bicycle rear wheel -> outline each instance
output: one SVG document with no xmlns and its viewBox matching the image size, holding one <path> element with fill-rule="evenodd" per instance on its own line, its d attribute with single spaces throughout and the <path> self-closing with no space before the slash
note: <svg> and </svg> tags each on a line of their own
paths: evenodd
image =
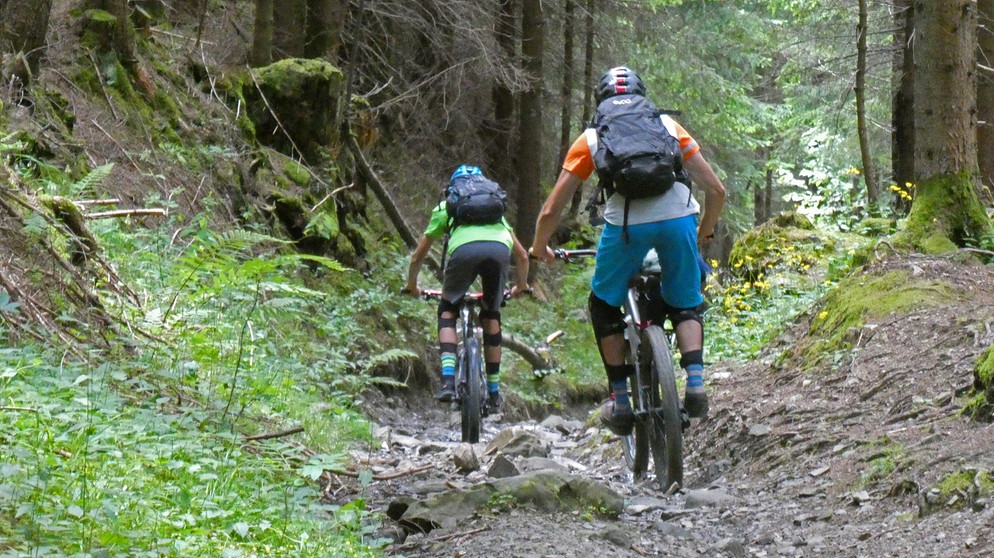
<svg viewBox="0 0 994 558">
<path fill-rule="evenodd" d="M 653 465 L 657 480 L 665 491 L 675 484 L 683 486 L 683 474 L 682 435 L 683 431 L 679 396 L 677 391 L 671 353 L 663 329 L 658 326 L 650 326 L 643 331 L 640 347 L 640 358 L 639 375 L 649 402 L 650 412 L 645 422 L 648 432 L 649 443 L 652 451 Z"/>
<path fill-rule="evenodd" d="M 460 390 L 463 391 L 460 403 L 462 430 L 462 441 L 468 443 L 478 443 L 480 438 L 482 407 L 482 396 L 483 392 L 481 383 L 482 373 L 482 358 L 478 341 L 474 336 L 465 340 L 464 357 L 462 361 L 461 375 L 463 380 L 460 385 Z"/>
</svg>

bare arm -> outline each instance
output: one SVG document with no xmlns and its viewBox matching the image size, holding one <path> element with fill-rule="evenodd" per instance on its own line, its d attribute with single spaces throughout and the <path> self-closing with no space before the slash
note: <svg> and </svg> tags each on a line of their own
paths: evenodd
<svg viewBox="0 0 994 558">
<path fill-rule="evenodd" d="M 559 176 L 552 191 L 546 200 L 537 219 L 535 237 L 529 252 L 532 255 L 546 263 L 550 263 L 554 260 L 554 256 L 547 244 L 559 223 L 562 211 L 569 202 L 577 189 L 584 182 L 580 177 L 564 169 Z"/>
<path fill-rule="evenodd" d="M 513 243 L 512 250 L 512 254 L 515 260 L 515 266 L 516 282 L 512 289 L 512 296 L 531 290 L 528 283 L 529 263 L 528 253 L 519 240 L 516 235 L 512 232 L 512 237 Z"/>
<path fill-rule="evenodd" d="M 420 294 L 420 288 L 417 280 L 422 266 L 434 241 L 434 240 L 426 236 L 422 236 L 411 256 L 407 277 L 407 281 L 402 291 L 403 292 L 416 296 Z"/>
<path fill-rule="evenodd" d="M 714 235 L 714 230 L 723 208 L 726 195 L 725 187 L 710 165 L 699 152 L 684 161 L 684 167 L 690 174 L 694 185 L 702 188 L 704 192 L 704 205 L 698 227 L 698 243 L 707 243 Z"/>
</svg>

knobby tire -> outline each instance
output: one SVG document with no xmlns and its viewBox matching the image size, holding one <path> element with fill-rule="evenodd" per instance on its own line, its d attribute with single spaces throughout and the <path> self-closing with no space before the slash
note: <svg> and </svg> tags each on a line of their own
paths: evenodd
<svg viewBox="0 0 994 558">
<path fill-rule="evenodd" d="M 658 326 L 650 326 L 643 331 L 640 346 L 640 362 L 639 371 L 640 381 L 648 399 L 650 407 L 657 410 L 650 413 L 645 423 L 652 453 L 656 477 L 663 490 L 667 490 L 674 484 L 683 486 L 683 470 L 682 437 L 683 430 L 679 396 L 677 391 L 671 353 L 663 329 Z"/>
<path fill-rule="evenodd" d="M 478 443 L 480 438 L 482 409 L 482 379 L 483 371 L 482 356 L 477 338 L 471 336 L 465 340 L 465 356 L 463 363 L 462 377 L 465 381 L 463 397 L 461 399 L 462 441 L 468 443 Z"/>
<path fill-rule="evenodd" d="M 627 466 L 632 472 L 635 479 L 644 479 L 648 470 L 649 448 L 649 431 L 646 421 L 637 419 L 632 433 L 627 436 L 621 438 L 623 455 Z M 630 386 L 629 392 L 633 409 L 637 413 L 646 409 L 648 405 L 644 397 L 645 390 L 641 388 L 642 384 L 637 373 L 629 378 Z M 630 362 L 635 363 L 638 370 L 638 350 L 639 342 L 637 338 L 633 339 L 632 335 L 639 335 L 632 329 L 629 333 L 629 340 Z"/>
</svg>

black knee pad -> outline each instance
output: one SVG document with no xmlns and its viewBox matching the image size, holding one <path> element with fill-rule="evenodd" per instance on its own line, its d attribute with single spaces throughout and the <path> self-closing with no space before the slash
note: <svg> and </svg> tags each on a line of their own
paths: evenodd
<svg viewBox="0 0 994 558">
<path fill-rule="evenodd" d="M 703 319 L 700 313 L 696 307 L 691 308 L 672 308 L 669 313 L 669 317 L 675 329 L 681 322 L 689 320 L 694 320 L 703 326 Z"/>
<path fill-rule="evenodd" d="M 453 354 L 457 354 L 457 343 L 440 343 L 440 353 L 444 354 L 446 353 Z"/>
<path fill-rule="evenodd" d="M 499 310 L 482 310 L 478 313 L 481 320 L 495 320 L 500 322 L 501 318 L 501 314 Z"/>
<path fill-rule="evenodd" d="M 680 367 L 685 369 L 694 364 L 704 365 L 703 356 L 703 350 L 695 350 L 693 351 L 689 351 L 681 354 Z"/>
<path fill-rule="evenodd" d="M 491 334 L 483 334 L 483 342 L 484 346 L 492 347 L 496 347 L 501 346 L 502 342 L 502 334 L 499 330 L 497 333 Z"/>
<path fill-rule="evenodd" d="M 612 306 L 598 297 L 592 291 L 587 301 L 592 324 L 596 338 L 601 339 L 616 334 L 623 333 L 625 329 L 625 324 L 623 318 L 623 313 L 620 308 Z"/>
<path fill-rule="evenodd" d="M 457 318 L 459 311 L 459 306 L 448 301 L 449 300 L 442 299 L 439 303 L 437 312 L 438 324 L 438 329 L 449 328 L 455 328 L 457 324 Z M 452 317 L 442 317 L 446 313 L 450 313 Z"/>
</svg>

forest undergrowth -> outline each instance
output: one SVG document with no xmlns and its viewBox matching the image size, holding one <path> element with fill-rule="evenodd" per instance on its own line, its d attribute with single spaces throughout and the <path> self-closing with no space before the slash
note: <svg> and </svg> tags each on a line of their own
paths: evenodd
<svg viewBox="0 0 994 558">
<path fill-rule="evenodd" d="M 359 410 L 365 390 L 382 388 L 403 394 L 405 378 L 434 376 L 434 311 L 427 303 L 398 296 L 406 261 L 401 249 L 384 241 L 370 250 L 370 271 L 363 275 L 328 259 L 297 254 L 281 240 L 260 232 L 212 230 L 204 218 L 171 219 L 152 229 L 121 219 L 94 220 L 91 229 L 107 260 L 142 303 L 132 304 L 104 290 L 109 311 L 131 330 L 129 338 L 107 339 L 110 350 L 84 349 L 80 360 L 57 342 L 9 342 L 19 305 L 8 297 L 0 301 L 0 411 L 4 415 L 2 442 L 8 450 L 0 474 L 0 555 L 77 555 L 302 556 L 377 556 L 388 542 L 375 537 L 379 519 L 358 499 L 342 506 L 329 503 L 322 492 L 332 474 L 356 474 L 368 484 L 373 474 L 347 459 L 348 449 L 371 443 L 371 425 Z M 564 340 L 549 350 L 556 368 L 536 372 L 511 353 L 506 360 L 506 389 L 513 400 L 537 412 L 562 411 L 563 391 L 597 390 L 602 376 L 582 308 L 591 269 L 559 267 L 542 270 L 541 280 L 553 297 L 512 301 L 506 310 L 506 325 L 513 334 L 537 345 L 551 330 L 566 328 Z M 748 283 L 720 272 L 709 285 L 709 353 L 712 359 L 747 359 L 782 325 L 784 316 L 805 308 L 828 285 L 784 266 Z M 37 180 L 37 161 L 18 170 L 41 193 L 81 198 L 97 192 L 79 190 L 79 181 Z M 37 234 L 52 233 L 40 225 Z"/>
</svg>

